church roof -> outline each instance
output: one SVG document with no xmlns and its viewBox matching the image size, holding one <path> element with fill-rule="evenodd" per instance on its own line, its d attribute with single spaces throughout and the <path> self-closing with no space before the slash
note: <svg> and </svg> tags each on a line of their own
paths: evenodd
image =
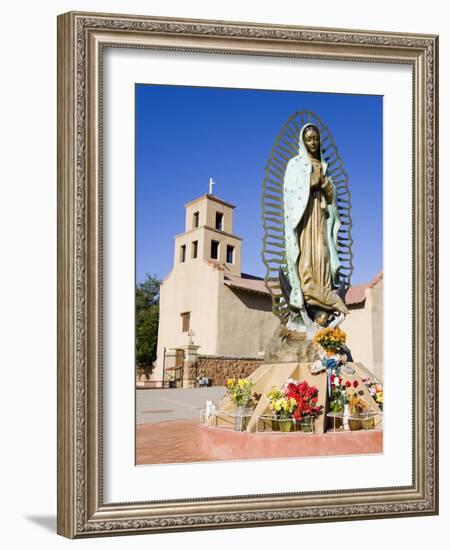
<svg viewBox="0 0 450 550">
<path fill-rule="evenodd" d="M 369 284 L 361 284 L 355 285 L 350 287 L 347 292 L 345 296 L 345 301 L 347 305 L 355 305 L 364 302 L 366 297 L 365 292 L 368 287 L 369 289 Z"/>
<path fill-rule="evenodd" d="M 226 206 L 233 209 L 235 208 L 235 205 L 224 200 L 212 194 L 208 193 L 194 199 L 184 204 L 185 207 L 205 199 L 208 199 Z"/>
<path fill-rule="evenodd" d="M 254 276 L 247 274 L 242 273 L 240 277 L 232 275 L 226 274 L 224 276 L 224 283 L 228 286 L 237 289 L 241 290 L 255 293 L 262 294 L 269 296 L 269 292 L 265 285 L 264 279 Z"/>
<path fill-rule="evenodd" d="M 374 287 L 383 277 L 383 272 L 379 272 L 370 283 L 361 284 L 352 286 L 349 288 L 346 294 L 345 299 L 347 305 L 355 305 L 360 304 L 364 302 L 366 297 L 366 290 Z"/>
</svg>

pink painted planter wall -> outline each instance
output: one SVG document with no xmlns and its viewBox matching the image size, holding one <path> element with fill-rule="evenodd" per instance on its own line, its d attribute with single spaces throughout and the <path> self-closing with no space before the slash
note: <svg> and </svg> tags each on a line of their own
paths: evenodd
<svg viewBox="0 0 450 550">
<path fill-rule="evenodd" d="M 288 434 L 276 432 L 261 433 L 240 432 L 224 428 L 217 428 L 198 425 L 198 442 L 199 450 L 211 458 L 222 460 L 232 460 L 274 458 L 349 455 L 364 454 L 379 454 L 383 452 L 383 430 L 367 430 L 339 432 L 335 433 L 331 432 L 320 434 L 304 434 L 299 432 Z"/>
</svg>

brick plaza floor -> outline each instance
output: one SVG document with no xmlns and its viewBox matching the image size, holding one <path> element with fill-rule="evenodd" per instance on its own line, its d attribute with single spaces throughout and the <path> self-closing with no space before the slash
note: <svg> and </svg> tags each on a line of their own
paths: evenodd
<svg viewBox="0 0 450 550">
<path fill-rule="evenodd" d="M 199 423 L 200 411 L 205 405 L 205 400 L 212 400 L 218 403 L 226 390 L 222 387 L 214 387 L 210 388 L 174 389 L 137 389 L 136 396 L 136 465 L 195 462 L 211 460 L 198 450 L 196 429 Z"/>
<path fill-rule="evenodd" d="M 191 419 L 189 420 L 177 420 L 154 423 L 142 424 L 138 425 L 136 429 L 136 464 L 140 465 L 147 464 L 181 463 L 192 462 L 208 461 L 212 460 L 200 452 L 197 446 L 197 436 L 196 429 L 199 423 L 198 419 Z"/>
</svg>

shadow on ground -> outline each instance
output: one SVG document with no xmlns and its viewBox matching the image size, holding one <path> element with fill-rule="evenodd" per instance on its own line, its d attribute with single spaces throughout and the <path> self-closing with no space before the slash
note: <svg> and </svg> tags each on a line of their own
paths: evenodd
<svg viewBox="0 0 450 550">
<path fill-rule="evenodd" d="M 25 516 L 25 519 L 40 526 L 46 530 L 51 532 L 56 533 L 57 527 L 57 521 L 56 516 L 50 515 L 52 516 L 44 516 L 32 515 L 30 516 Z"/>
</svg>

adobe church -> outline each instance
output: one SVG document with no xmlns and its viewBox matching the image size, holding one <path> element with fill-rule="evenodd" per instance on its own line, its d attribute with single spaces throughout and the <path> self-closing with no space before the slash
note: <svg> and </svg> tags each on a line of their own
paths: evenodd
<svg viewBox="0 0 450 550">
<path fill-rule="evenodd" d="M 175 245 L 173 269 L 163 281 L 160 290 L 160 315 L 156 367 L 151 378 L 162 380 L 164 350 L 183 348 L 189 343 L 189 333 L 194 334 L 193 340 L 199 347 L 199 353 L 204 355 L 256 357 L 263 352 L 279 321 L 273 314 L 271 300 L 262 279 L 241 273 L 242 238 L 233 233 L 233 213 L 235 206 L 211 194 L 206 194 L 186 204 L 185 232 L 175 237 Z"/>
<path fill-rule="evenodd" d="M 252 358 L 262 360 L 266 346 L 279 324 L 279 320 L 272 312 L 272 301 L 263 279 L 241 272 L 242 250 L 242 238 L 233 233 L 233 215 L 235 206 L 217 197 L 210 192 L 185 204 L 185 231 L 175 237 L 173 269 L 163 281 L 160 288 L 160 315 L 158 336 L 157 357 L 152 375 L 154 382 L 162 380 L 166 353 L 180 350 L 198 349 L 198 355 Z M 347 332 L 349 345 L 356 361 L 360 361 L 382 379 L 382 274 L 373 283 L 351 287 L 347 293 L 346 300 L 350 312 L 342 325 L 343 330 Z"/>
</svg>

